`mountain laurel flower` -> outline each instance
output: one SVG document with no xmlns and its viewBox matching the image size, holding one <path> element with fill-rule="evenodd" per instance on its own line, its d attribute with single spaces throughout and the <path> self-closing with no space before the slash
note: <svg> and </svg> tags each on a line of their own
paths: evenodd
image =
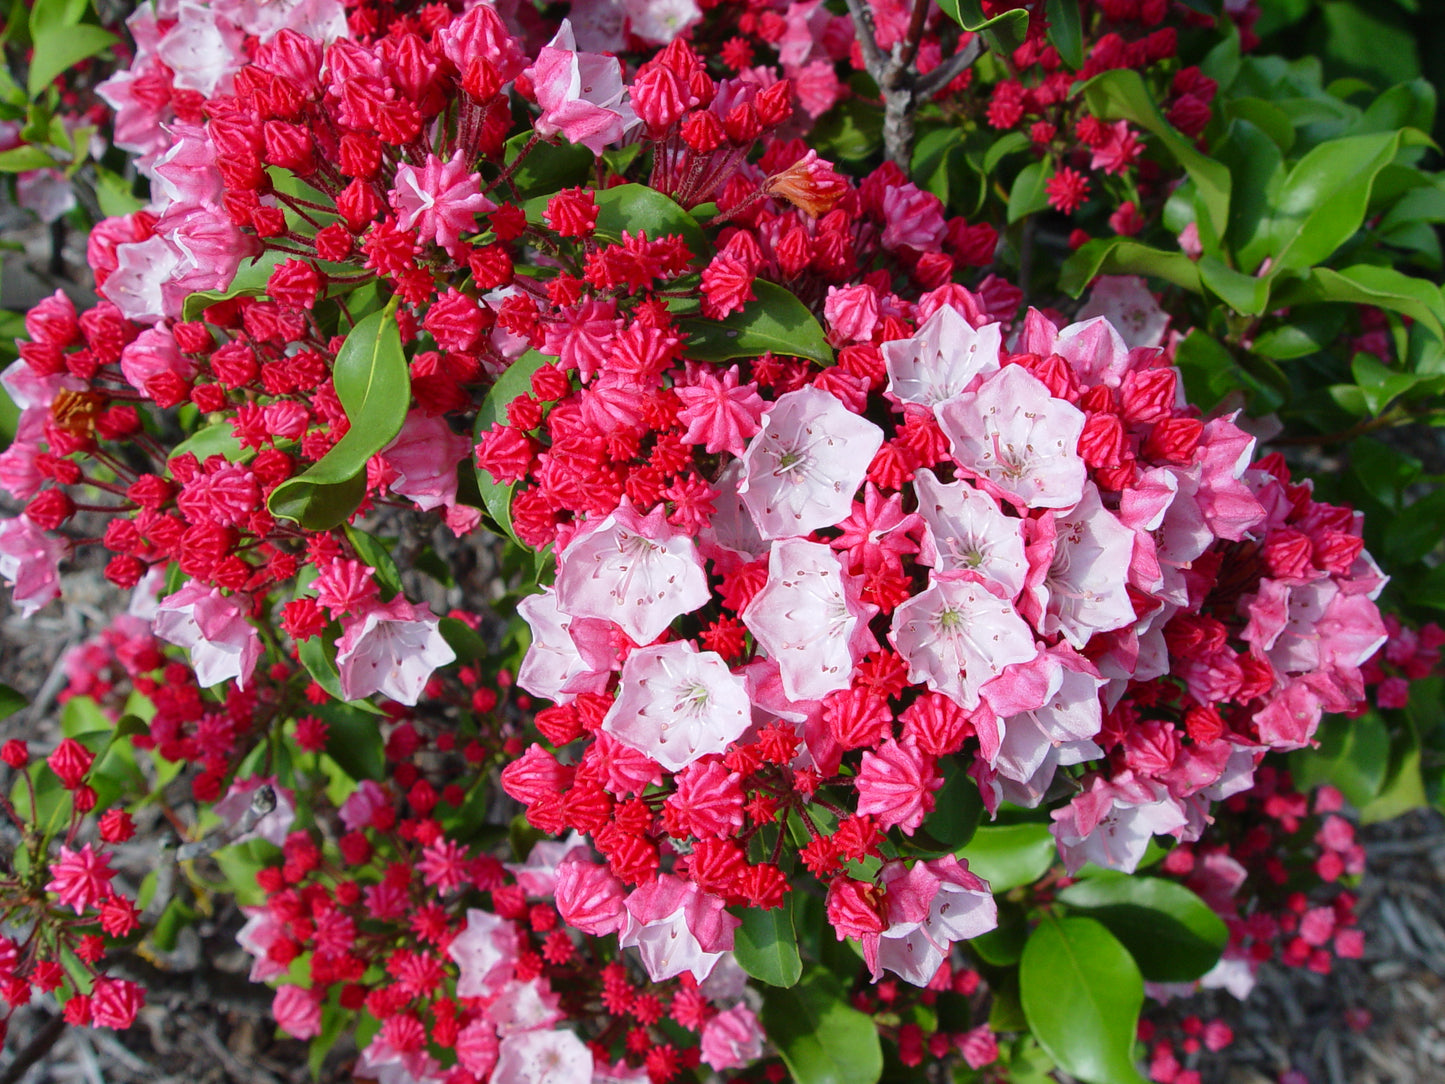
<svg viewBox="0 0 1445 1084">
<path fill-rule="evenodd" d="M 749 443 L 743 457 L 744 475 L 738 489 L 763 539 L 799 537 L 817 529 L 834 526 L 852 512 L 853 499 L 885 437 L 879 426 L 855 414 L 830 393 L 809 387 L 781 395 L 764 418 L 762 430 Z"/>
<path fill-rule="evenodd" d="M 968 711 L 978 706 L 981 686 L 1000 675 L 1007 666 L 1032 660 L 1039 650 L 1027 625 L 1008 601 L 996 596 L 985 581 L 970 573 L 934 574 L 925 590 L 897 607 L 888 639 L 909 666 L 909 678 L 946 695 Z"/>
<path fill-rule="evenodd" d="M 444 418 L 429 416 L 420 410 L 412 410 L 407 414 L 403 428 L 379 455 L 397 474 L 390 484 L 391 490 L 414 501 L 419 509 L 428 510 L 455 504 L 457 493 L 457 464 L 471 453 L 471 440 L 452 430 Z"/>
<path fill-rule="evenodd" d="M 380 693 L 402 704 L 415 705 L 434 669 L 455 661 L 456 655 L 440 633 L 438 620 L 425 605 L 413 604 L 400 595 L 388 603 L 373 602 L 365 608 L 342 617 L 343 632 L 337 643 L 337 663 L 343 696 L 350 701 Z"/>
<path fill-rule="evenodd" d="M 1046 562 L 1032 574 L 1025 598 L 1031 604 L 1026 611 L 1036 616 L 1039 633 L 1050 638 L 1060 633 L 1074 649 L 1082 649 L 1094 634 L 1130 626 L 1137 619 L 1126 587 L 1135 535 L 1115 515 L 1103 507 L 1096 485 L 1086 482 L 1082 499 L 1068 513 L 1044 513 L 1045 532 L 1054 536 L 1031 548 L 1031 558 L 1037 549 Z"/>
<path fill-rule="evenodd" d="M 927 986 L 945 960 L 954 942 L 972 939 L 997 927 L 997 907 L 987 883 L 980 879 L 952 854 L 939 859 L 920 863 L 905 871 L 901 862 L 887 863 L 880 875 L 886 890 L 885 904 L 889 927 L 879 935 L 870 965 L 876 982 L 886 968 L 918 987 Z"/>
<path fill-rule="evenodd" d="M 621 931 L 626 921 L 624 902 L 627 895 L 625 885 L 607 867 L 576 858 L 562 861 L 557 868 L 554 899 L 559 913 L 566 924 L 593 936 L 603 936 Z"/>
<path fill-rule="evenodd" d="M 915 403 L 932 410 L 965 391 L 981 375 L 998 371 L 1003 326 L 993 322 L 977 329 L 951 305 L 940 306 L 919 328 L 912 337 L 885 342 L 881 348 L 889 378 L 887 392 L 897 401 Z"/>
<path fill-rule="evenodd" d="M 486 911 L 469 907 L 462 932 L 451 940 L 446 954 L 457 963 L 459 970 L 456 992 L 458 997 L 486 997 L 497 992 L 512 976 L 520 945 L 518 934 L 512 922 Z"/>
<path fill-rule="evenodd" d="M 990 484 L 1022 508 L 1070 508 L 1082 497 L 1086 466 L 1077 449 L 1086 418 L 1073 404 L 1052 397 L 1044 384 L 1019 365 L 1010 365 L 985 378 L 975 392 L 961 394 L 938 408 L 939 424 L 951 442 L 952 455 L 961 469 Z"/>
<path fill-rule="evenodd" d="M 577 51 L 576 39 L 570 23 L 564 19 L 558 33 L 540 51 L 534 64 L 522 74 L 532 85 L 535 99 L 542 111 L 534 123 L 536 133 L 547 140 L 559 134 L 573 144 L 585 146 L 599 156 L 606 146 L 619 141 L 640 122 L 628 101 L 620 61 L 615 57 Z"/>
<path fill-rule="evenodd" d="M 624 744 L 643 753 L 667 769 L 676 773 L 706 754 L 724 752 L 751 725 L 751 705 L 744 679 L 731 673 L 725 661 L 713 651 L 700 652 L 689 642 L 684 641 L 633 650 L 623 664 L 619 694 L 602 721 L 602 729 Z"/>
<path fill-rule="evenodd" d="M 745 1004 L 740 1003 L 708 1019 L 703 1026 L 700 1045 L 703 1061 L 718 1072 L 736 1068 L 742 1068 L 761 1057 L 763 1050 L 764 1031 L 757 1017 Z"/>
<path fill-rule="evenodd" d="M 77 851 L 61 845 L 58 857 L 51 862 L 49 867 L 52 878 L 46 885 L 46 890 L 56 892 L 60 905 L 72 907 L 76 915 L 82 914 L 86 909 L 99 907 L 111 893 L 110 881 L 116 874 L 110 869 L 108 855 L 95 853 L 91 843 L 85 843 Z"/>
<path fill-rule="evenodd" d="M 407 163 L 398 167 L 389 201 L 398 218 L 398 226 L 404 230 L 414 230 L 422 240 L 438 244 L 454 258 L 462 258 L 465 253 L 460 241 L 460 233 L 475 230 L 477 215 L 495 210 L 496 205 L 480 192 L 480 175 L 467 170 L 462 150 L 458 150 L 446 164 L 433 154 L 429 154 L 421 170 Z"/>
<path fill-rule="evenodd" d="M 867 626 L 879 608 L 861 600 L 857 578 L 848 574 L 837 555 L 827 545 L 794 539 L 772 543 L 767 582 L 742 611 L 741 619 L 770 657 L 778 663 L 783 689 L 792 700 L 816 700 L 850 685 L 855 664 L 877 644 Z"/>
<path fill-rule="evenodd" d="M 558 610 L 571 617 L 592 617 L 616 622 L 636 643 L 651 644 L 677 617 L 698 609 L 711 598 L 705 572 L 691 536 L 669 525 L 662 505 L 643 517 L 626 500 L 615 512 L 576 534 L 559 556 L 556 585 Z"/>
<path fill-rule="evenodd" d="M 763 191 L 768 195 L 781 197 L 805 213 L 817 218 L 832 210 L 848 191 L 848 182 L 832 168 L 831 163 L 819 157 L 815 150 L 810 150 L 792 166 L 771 176 L 764 182 Z"/>
<path fill-rule="evenodd" d="M 65 540 L 47 534 L 23 514 L 16 518 L 0 521 L 0 577 L 12 585 L 12 599 L 20 609 L 21 617 L 28 617 L 60 595 L 59 561 L 69 552 Z"/>
<path fill-rule="evenodd" d="M 758 433 L 767 403 L 758 395 L 756 383 L 739 385 L 739 369 L 733 365 L 720 379 L 707 370 L 699 370 L 688 383 L 676 385 L 674 392 L 684 405 L 678 420 L 689 427 L 682 439 L 688 444 L 704 444 L 708 454 L 726 452 L 732 455 L 743 455 L 748 439 Z"/>
<path fill-rule="evenodd" d="M 922 562 L 940 571 L 971 571 L 999 584 L 1008 598 L 1016 598 L 1026 585 L 1028 570 L 1023 533 L 1023 520 L 1005 515 L 994 498 L 963 480 L 948 484 L 941 483 L 932 471 L 925 468 L 916 472 L 913 484 L 918 502 L 918 514 L 927 526 L 920 555 Z"/>
<path fill-rule="evenodd" d="M 626 921 L 618 943 L 621 948 L 637 947 L 644 967 L 653 982 L 660 982 L 688 971 L 699 983 L 706 979 L 719 959 L 734 946 L 734 931 L 741 921 L 724 910 L 724 901 L 671 874 L 662 875 L 634 890 L 626 900 Z"/>
<path fill-rule="evenodd" d="M 1088 781 L 1086 789 L 1075 797 L 1069 805 L 1052 811 L 1052 829 L 1067 871 L 1071 876 L 1089 862 L 1131 875 L 1139 865 L 1153 835 L 1179 833 L 1189 822 L 1183 805 L 1159 783 L 1136 777 L 1126 769 L 1111 779 L 1096 775 Z"/>
<path fill-rule="evenodd" d="M 877 815 L 880 828 L 885 830 L 897 826 L 910 837 L 934 806 L 933 794 L 944 783 L 935 759 L 924 755 L 910 742 L 899 743 L 890 739 L 873 751 L 865 751 L 855 783 L 858 794 L 857 814 L 862 815 Z"/>
<path fill-rule="evenodd" d="M 539 1029 L 510 1034 L 501 1040 L 492 1081 L 506 1081 L 510 1084 L 590 1084 L 593 1079 L 594 1057 L 588 1046 L 569 1029 L 550 1030 Z M 428 1076 L 428 1080 L 441 1079 Z"/>
<path fill-rule="evenodd" d="M 234 597 L 223 596 L 220 591 L 193 581 L 159 602 L 153 621 L 154 634 L 161 639 L 188 650 L 197 681 L 204 688 L 232 678 L 243 688 L 250 679 L 263 651 L 259 634 L 246 617 L 246 612 Z"/>
</svg>

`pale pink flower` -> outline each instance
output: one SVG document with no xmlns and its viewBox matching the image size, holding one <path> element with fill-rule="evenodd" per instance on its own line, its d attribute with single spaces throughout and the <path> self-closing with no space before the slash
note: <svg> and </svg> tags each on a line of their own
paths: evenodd
<svg viewBox="0 0 1445 1084">
<path fill-rule="evenodd" d="M 524 982 L 513 979 L 503 984 L 486 1010 L 486 1017 L 494 1026 L 499 1036 L 551 1027 L 565 1016 L 558 1010 L 559 998 L 544 978 L 535 978 Z"/>
<path fill-rule="evenodd" d="M 460 967 L 456 991 L 458 997 L 486 997 L 495 994 L 512 976 L 513 966 L 519 950 L 519 939 L 513 923 L 487 911 L 470 908 L 462 932 L 452 939 L 446 953 Z"/>
<path fill-rule="evenodd" d="M 965 573 L 933 574 L 929 587 L 897 608 L 888 638 L 909 666 L 909 678 L 947 696 L 967 710 L 977 707 L 981 687 L 1011 665 L 1030 661 L 1039 652 L 1031 631 L 1010 603 L 990 592 L 988 584 Z"/>
<path fill-rule="evenodd" d="M 172 142 L 168 150 L 156 161 L 151 174 L 169 203 L 219 204 L 225 193 L 225 186 L 216 163 L 216 151 L 203 126 L 177 122 L 171 126 Z"/>
<path fill-rule="evenodd" d="M 733 947 L 733 932 L 741 922 L 724 910 L 724 901 L 671 874 L 660 874 L 658 878 L 634 890 L 626 900 L 626 922 L 619 940 L 619 947 L 637 947 L 644 966 L 653 982 L 660 982 L 688 970 L 698 982 L 705 980 L 719 958 Z"/>
<path fill-rule="evenodd" d="M 270 958 L 269 949 L 279 940 L 286 936 L 286 932 L 280 922 L 276 920 L 268 907 L 241 906 L 241 911 L 248 919 L 236 936 L 239 946 L 254 958 L 248 979 L 253 982 L 263 982 L 288 972 L 288 966 Z"/>
<path fill-rule="evenodd" d="M 245 61 L 244 33 L 224 18 L 219 18 L 209 4 L 192 3 L 183 1 L 179 7 L 179 22 L 163 36 L 157 51 L 159 56 L 172 71 L 172 81 L 176 87 L 197 91 L 206 98 L 229 92 L 232 78 Z"/>
<path fill-rule="evenodd" d="M 1093 282 L 1088 296 L 1078 314 L 1080 322 L 1103 316 L 1118 331 L 1126 346 L 1133 348 L 1162 346 L 1170 318 L 1162 309 L 1142 278 L 1135 276 L 1099 276 Z"/>
<path fill-rule="evenodd" d="M 555 591 L 549 586 L 540 593 L 526 597 L 516 607 L 518 613 L 527 623 L 531 631 L 531 641 L 517 673 L 517 683 L 532 694 L 567 704 L 581 691 L 601 692 L 609 678 L 609 671 L 595 672 L 582 655 L 569 632 L 572 624 L 588 620 L 569 617 L 558 608 Z"/>
<path fill-rule="evenodd" d="M 1131 367 L 1128 347 L 1118 330 L 1103 316 L 1070 324 L 1059 331 L 1050 349 L 1066 359 L 1074 370 L 1085 383 L 1117 387 Z"/>
<path fill-rule="evenodd" d="M 20 609 L 21 617 L 28 617 L 51 601 L 60 597 L 59 561 L 68 554 L 69 547 L 64 539 L 48 535 L 22 514 L 16 518 L 0 521 L 0 577 L 11 584 L 13 601 Z"/>
<path fill-rule="evenodd" d="M 914 487 L 918 501 L 918 514 L 927 526 L 919 558 L 926 564 L 941 571 L 972 571 L 999 584 L 1010 599 L 1017 597 L 1025 584 L 1028 571 L 1021 519 L 1005 515 L 995 499 L 965 481 L 943 484 L 932 471 L 925 468 L 915 472 Z"/>
<path fill-rule="evenodd" d="M 550 43 L 541 49 L 534 64 L 523 73 L 531 81 L 541 113 L 533 124 L 537 133 L 547 139 L 559 134 L 572 143 L 586 147 L 599 156 L 607 145 L 621 140 L 625 134 L 640 123 L 628 101 L 620 62 L 614 57 L 578 51 L 571 24 L 565 19 Z"/>
<path fill-rule="evenodd" d="M 997 907 L 988 886 L 953 855 L 907 867 L 901 862 L 888 862 L 879 876 L 886 890 L 885 917 L 890 925 L 873 941 L 864 944 L 875 982 L 886 968 L 916 986 L 927 986 L 945 960 L 953 942 L 972 939 L 997 927 Z"/>
<path fill-rule="evenodd" d="M 419 409 L 408 412 L 403 428 L 379 455 L 397 475 L 389 484 L 392 491 L 409 498 L 423 511 L 455 504 L 457 493 L 457 464 L 472 453 L 472 441 L 465 436 L 453 432 L 444 418 L 428 415 Z"/>
<path fill-rule="evenodd" d="M 867 625 L 879 608 L 861 600 L 857 578 L 848 574 L 837 555 L 825 544 L 792 539 L 773 543 L 769 558 L 768 580 L 739 616 L 779 668 L 783 688 L 791 700 L 815 700 L 849 686 L 854 664 L 877 645 Z"/>
<path fill-rule="evenodd" d="M 144 241 L 117 245 L 116 250 L 117 267 L 97 291 L 117 306 L 126 318 L 139 323 L 151 324 L 169 315 L 163 289 L 182 266 L 183 257 L 164 237 L 153 236 Z"/>
<path fill-rule="evenodd" d="M 736 1068 L 743 1068 L 760 1057 L 763 1050 L 763 1028 L 754 1013 L 744 1004 L 738 1004 L 706 1021 L 702 1029 L 700 1046 L 703 1061 L 718 1072 Z"/>
<path fill-rule="evenodd" d="M 259 633 L 247 619 L 247 612 L 234 597 L 223 596 L 218 588 L 208 588 L 193 580 L 158 604 L 152 630 L 158 638 L 188 650 L 198 685 L 208 688 L 233 677 L 243 689 L 263 653 Z"/>
<path fill-rule="evenodd" d="M 1010 365 L 986 377 L 975 392 L 960 394 L 937 408 L 940 425 L 950 441 L 953 457 L 962 470 L 986 481 L 1022 508 L 1069 508 L 1081 498 L 1087 468 L 1077 450 L 1086 417 L 1072 404 L 1052 397 L 1045 385 L 1021 366 Z"/>
<path fill-rule="evenodd" d="M 16 180 L 16 201 L 19 206 L 34 213 L 41 221 L 48 224 L 57 221 L 76 206 L 75 194 L 63 172 L 57 169 L 36 169 L 21 173 Z"/>
<path fill-rule="evenodd" d="M 743 458 L 745 475 L 738 489 L 763 539 L 796 537 L 839 523 L 852 512 L 853 498 L 884 438 L 881 428 L 848 410 L 834 395 L 811 386 L 782 395 L 765 417 L 762 430 L 749 443 Z"/>
<path fill-rule="evenodd" d="M 751 707 L 743 679 L 731 673 L 722 657 L 711 651 L 699 652 L 690 641 L 683 641 L 635 650 L 624 661 L 618 696 L 602 722 L 602 729 L 672 771 L 678 771 L 704 755 L 722 752 L 746 731 L 751 722 Z"/>
<path fill-rule="evenodd" d="M 360 782 L 355 789 L 342 804 L 339 813 L 343 822 L 350 831 L 358 831 L 371 825 L 377 812 L 391 805 L 391 799 L 383 788 L 377 783 L 368 779 Z"/>
<path fill-rule="evenodd" d="M 337 662 L 343 696 L 350 701 L 380 693 L 402 704 L 415 705 L 433 671 L 454 661 L 456 656 L 439 631 L 438 620 L 425 605 L 413 604 L 400 595 L 388 603 L 372 603 L 361 612 L 342 616 L 343 632 L 337 643 Z"/>
<path fill-rule="evenodd" d="M 592 1052 L 573 1032 L 566 1030 L 529 1031 L 509 1036 L 502 1040 L 492 1080 L 512 1084 L 591 1084 L 594 1064 Z"/>
<path fill-rule="evenodd" d="M 694 0 L 620 0 L 628 17 L 631 32 L 649 45 L 666 45 L 702 18 L 702 12 Z"/>
<path fill-rule="evenodd" d="M 1153 835 L 1177 832 L 1186 826 L 1188 819 L 1181 804 L 1161 784 L 1136 778 L 1126 770 L 1109 779 L 1097 775 L 1090 779 L 1086 790 L 1076 796 L 1067 807 L 1052 811 L 1053 831 L 1068 874 L 1073 875 L 1087 862 L 1125 873 L 1134 873 Z"/>
<path fill-rule="evenodd" d="M 496 205 L 480 192 L 480 175 L 469 171 L 459 149 L 446 164 L 430 153 L 422 170 L 406 163 L 398 168 L 389 201 L 398 218 L 399 228 L 415 231 L 423 241 L 434 241 L 456 259 L 465 254 L 460 239 L 460 233 L 476 230 L 476 215 L 494 210 Z"/>
<path fill-rule="evenodd" d="M 232 0 L 212 0 L 212 6 L 247 33 L 267 42 L 283 29 L 289 29 L 319 42 L 327 42 L 349 36 L 345 7 L 341 0 Z"/>
<path fill-rule="evenodd" d="M 659 505 L 646 516 L 639 515 L 626 500 L 615 512 L 578 533 L 559 555 L 556 587 L 558 608 L 565 615 L 615 621 L 636 643 L 650 644 L 678 617 L 701 607 L 712 597 L 693 539 L 667 522 L 665 507 Z"/>
<path fill-rule="evenodd" d="M 912 337 L 884 343 L 881 348 L 889 376 L 888 393 L 897 401 L 916 403 L 933 410 L 968 388 L 978 376 L 997 371 L 1002 338 L 1000 323 L 991 323 L 977 329 L 951 305 L 942 305 L 926 319 Z"/>
<path fill-rule="evenodd" d="M 116 874 L 109 866 L 109 855 L 102 853 L 96 853 L 89 842 L 74 851 L 64 845 L 60 847 L 58 857 L 50 861 L 49 868 L 52 878 L 45 886 L 46 890 L 57 893 L 59 905 L 72 907 L 77 916 L 89 908 L 98 908 L 111 894 L 110 881 Z"/>
<path fill-rule="evenodd" d="M 541 840 L 533 845 L 524 863 L 504 863 L 506 869 L 513 874 L 519 887 L 531 898 L 549 898 L 555 894 L 558 869 L 562 863 L 572 858 L 588 859 L 592 853 L 586 839 L 579 833 L 574 831 L 563 840 Z"/>
<path fill-rule="evenodd" d="M 1048 564 L 1035 570 L 1021 604 L 1045 638 L 1061 634 L 1074 648 L 1082 648 L 1094 634 L 1132 625 L 1137 619 L 1127 589 L 1127 578 L 1135 535 L 1102 505 L 1095 483 L 1086 481 L 1082 498 L 1068 513 L 1055 513 L 1045 531 L 1052 529 L 1053 540 L 1044 539 L 1035 547 Z"/>
<path fill-rule="evenodd" d="M 272 1012 L 278 1027 L 293 1038 L 301 1040 L 311 1039 L 321 1033 L 321 998 L 318 991 L 289 984 L 278 987 L 273 1000 Z"/>
</svg>

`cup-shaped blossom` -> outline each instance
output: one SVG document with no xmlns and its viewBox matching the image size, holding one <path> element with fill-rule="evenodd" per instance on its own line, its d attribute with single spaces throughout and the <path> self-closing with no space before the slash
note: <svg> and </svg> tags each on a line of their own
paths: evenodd
<svg viewBox="0 0 1445 1084">
<path fill-rule="evenodd" d="M 413 410 L 408 413 L 402 430 L 380 454 L 397 475 L 390 483 L 391 491 L 412 499 L 422 511 L 455 504 L 457 492 L 457 464 L 471 452 L 472 446 L 470 439 L 454 432 L 443 418 L 429 416 L 422 410 Z"/>
<path fill-rule="evenodd" d="M 836 397 L 821 389 L 808 387 L 781 395 L 764 419 L 762 428 L 749 443 L 743 457 L 745 473 L 738 490 L 763 539 L 798 537 L 839 523 L 852 512 L 853 499 L 885 437 L 881 428 L 847 409 Z"/>
<path fill-rule="evenodd" d="M 724 901 L 671 874 L 663 874 L 635 890 L 626 899 L 626 922 L 619 940 L 620 948 L 636 947 L 652 981 L 659 982 L 687 971 L 699 982 L 707 978 L 716 962 L 733 947 L 733 934 L 740 921 L 724 910 Z"/>
<path fill-rule="evenodd" d="M 209 588 L 193 581 L 159 602 L 152 628 L 158 638 L 188 650 L 198 683 L 204 688 L 234 677 L 242 688 L 249 679 L 262 653 L 262 646 L 257 631 L 246 618 L 246 612 L 234 597 L 223 596 L 219 589 Z"/>
<path fill-rule="evenodd" d="M 1010 365 L 985 378 L 976 391 L 960 394 L 937 409 L 940 425 L 951 444 L 952 455 L 961 469 L 991 484 L 1022 508 L 1069 508 L 1080 500 L 1087 468 L 1077 449 L 1086 418 L 1074 405 L 1051 396 L 1046 386 L 1021 366 Z"/>
<path fill-rule="evenodd" d="M 600 691 L 609 676 L 606 672 L 597 675 L 584 659 L 569 632 L 573 620 L 558 608 L 555 590 L 547 588 L 543 592 L 526 597 L 517 606 L 517 611 L 528 624 L 532 634 L 530 644 L 517 673 L 517 683 L 531 693 L 562 703 L 570 702 L 579 691 Z"/>
<path fill-rule="evenodd" d="M 881 348 L 889 377 L 888 392 L 897 401 L 915 403 L 932 410 L 965 391 L 977 376 L 998 370 L 1001 341 L 1001 325 L 995 322 L 976 329 L 953 306 L 944 304 L 928 317 L 911 338 L 886 342 Z"/>
<path fill-rule="evenodd" d="M 762 1055 L 764 1034 L 760 1023 L 752 1011 L 744 1004 L 738 1004 L 708 1020 L 703 1026 L 700 1045 L 703 1059 L 710 1067 L 719 1072 L 748 1065 Z"/>
<path fill-rule="evenodd" d="M 495 1070 L 491 1079 L 516 1084 L 590 1084 L 593 1078 L 594 1058 L 591 1050 L 570 1030 L 532 1030 L 510 1035 L 501 1041 Z"/>
<path fill-rule="evenodd" d="M 918 500 L 918 513 L 927 527 L 921 554 L 924 562 L 941 571 L 973 571 L 1001 585 L 1010 599 L 1015 598 L 1024 587 L 1028 572 L 1021 520 L 1004 514 L 994 498 L 962 480 L 946 485 L 929 469 L 921 469 L 915 474 L 914 485 Z"/>
<path fill-rule="evenodd" d="M 663 505 L 642 517 L 626 500 L 615 512 L 577 534 L 559 556 L 556 586 L 558 607 L 565 615 L 615 621 L 636 643 L 649 644 L 677 618 L 702 606 L 712 597 L 693 538 L 668 524 Z"/>
<path fill-rule="evenodd" d="M 949 854 L 938 860 L 916 863 L 909 869 L 899 862 L 887 863 L 880 877 L 886 889 L 885 906 L 889 925 L 878 937 L 876 948 L 871 944 L 865 946 L 875 982 L 886 968 L 916 986 L 927 986 L 947 956 L 952 943 L 977 937 L 997 927 L 997 907 L 987 883 L 968 870 L 957 858 Z"/>
<path fill-rule="evenodd" d="M 473 908 L 467 910 L 467 920 L 462 932 L 450 942 L 446 952 L 459 968 L 457 991 L 458 997 L 484 997 L 494 993 L 511 978 L 519 947 L 518 935 L 512 922 L 486 911 Z"/>
<path fill-rule="evenodd" d="M 898 607 L 888 637 L 909 667 L 909 678 L 947 696 L 969 711 L 979 704 L 979 689 L 1010 665 L 1029 662 L 1039 651 L 1030 629 L 1010 603 L 992 592 L 987 582 L 970 573 L 933 574 L 928 588 Z"/>
<path fill-rule="evenodd" d="M 572 26 L 566 19 L 549 44 L 541 49 L 534 64 L 523 73 L 530 81 L 542 112 L 534 123 L 535 132 L 547 139 L 559 134 L 572 143 L 585 146 L 599 156 L 608 144 L 615 143 L 640 122 L 628 101 L 620 62 L 614 57 L 578 51 Z"/>
<path fill-rule="evenodd" d="M 849 687 L 855 662 L 877 645 L 867 625 L 879 608 L 861 600 L 857 579 L 846 572 L 839 558 L 828 545 L 792 539 L 772 543 L 767 582 L 740 614 L 745 625 L 778 666 L 784 691 L 793 700 L 818 700 L 833 691 Z"/>
<path fill-rule="evenodd" d="M 400 703 L 415 706 L 434 669 L 455 661 L 455 654 L 440 633 L 438 620 L 426 606 L 411 603 L 401 595 L 387 603 L 372 603 L 360 612 L 343 617 L 343 634 L 337 642 L 337 663 L 343 695 L 350 701 L 380 693 Z"/>
<path fill-rule="evenodd" d="M 1126 769 L 1111 778 L 1093 776 L 1086 789 L 1064 808 L 1052 811 L 1053 831 L 1068 874 L 1073 875 L 1087 862 L 1125 873 L 1134 873 L 1153 835 L 1178 832 L 1188 824 L 1184 806 L 1159 783 L 1138 778 Z"/>
<path fill-rule="evenodd" d="M 1061 634 L 1074 648 L 1082 648 L 1094 634 L 1128 626 L 1137 619 L 1127 591 L 1128 573 L 1136 536 L 1102 505 L 1096 485 L 1086 481 L 1082 498 L 1069 512 L 1054 514 L 1044 530 L 1054 536 L 1036 548 L 1048 563 L 1037 569 L 1027 591 L 1030 613 L 1044 637 Z"/>
<path fill-rule="evenodd" d="M 640 649 L 631 653 L 623 665 L 619 694 L 602 722 L 602 729 L 633 749 L 640 751 L 670 771 L 678 771 L 706 754 L 722 752 L 746 731 L 751 722 L 751 706 L 744 679 L 731 673 L 722 657 L 711 651 L 699 652 L 693 644 L 684 641 Z"/>
<path fill-rule="evenodd" d="M 64 540 L 49 535 L 23 515 L 0 523 L 0 577 L 12 584 L 12 598 L 24 618 L 60 596 L 59 560 L 66 555 L 68 547 Z"/>
</svg>

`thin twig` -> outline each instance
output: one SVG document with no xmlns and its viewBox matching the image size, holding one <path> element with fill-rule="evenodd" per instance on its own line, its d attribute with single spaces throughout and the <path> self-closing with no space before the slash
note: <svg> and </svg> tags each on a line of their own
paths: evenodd
<svg viewBox="0 0 1445 1084">
<path fill-rule="evenodd" d="M 16 1084 L 32 1066 L 45 1056 L 66 1030 L 67 1022 L 62 1014 L 50 1018 L 41 1030 L 0 1074 L 0 1084 Z"/>
</svg>

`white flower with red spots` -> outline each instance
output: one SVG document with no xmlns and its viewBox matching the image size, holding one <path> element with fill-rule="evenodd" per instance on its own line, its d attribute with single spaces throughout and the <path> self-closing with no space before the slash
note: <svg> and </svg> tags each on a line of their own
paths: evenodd
<svg viewBox="0 0 1445 1084">
<path fill-rule="evenodd" d="M 918 501 L 918 513 L 927 526 L 922 551 L 922 561 L 941 571 L 973 571 L 999 584 L 1010 599 L 1015 598 L 1024 587 L 1028 572 L 1023 535 L 1023 521 L 1015 517 L 1006 516 L 992 497 L 964 481 L 944 485 L 931 470 L 921 469 L 915 475 L 914 486 Z"/>
<path fill-rule="evenodd" d="M 342 619 L 343 633 L 337 643 L 337 663 L 342 693 L 347 700 L 359 699 L 379 693 L 403 704 L 416 705 L 435 668 L 455 661 L 455 654 L 440 633 L 438 620 L 426 606 L 411 603 L 400 595 L 387 604 L 374 603 Z"/>
<path fill-rule="evenodd" d="M 1001 325 L 995 322 L 976 329 L 951 305 L 943 305 L 926 320 L 911 338 L 886 342 L 881 348 L 889 377 L 888 393 L 898 401 L 918 404 L 932 410 L 966 390 L 977 376 L 998 370 L 1001 341 Z"/>
</svg>

